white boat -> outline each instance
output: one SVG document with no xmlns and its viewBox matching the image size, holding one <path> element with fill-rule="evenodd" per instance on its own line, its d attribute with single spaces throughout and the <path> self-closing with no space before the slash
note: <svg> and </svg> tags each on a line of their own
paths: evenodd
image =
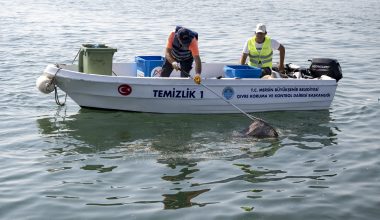
<svg viewBox="0 0 380 220">
<path fill-rule="evenodd" d="M 299 110 L 311 110 L 328 109 L 334 97 L 338 81 L 325 75 L 316 79 L 280 78 L 271 79 L 255 78 L 225 78 L 224 69 L 225 63 L 202 63 L 202 81 L 200 85 L 194 83 L 193 79 L 179 77 L 179 72 L 173 72 L 171 77 L 167 78 L 159 77 L 140 77 L 137 73 L 136 63 L 112 63 L 112 75 L 91 74 L 79 72 L 77 65 L 48 65 L 41 76 L 37 81 L 37 85 L 42 92 L 52 92 L 53 83 L 62 90 L 81 107 L 121 110 L 139 112 L 164 113 L 184 113 L 203 114 L 234 113 L 238 112 L 234 105 L 246 112 L 251 112 Z M 193 70 L 190 74 L 194 74 Z"/>
</svg>

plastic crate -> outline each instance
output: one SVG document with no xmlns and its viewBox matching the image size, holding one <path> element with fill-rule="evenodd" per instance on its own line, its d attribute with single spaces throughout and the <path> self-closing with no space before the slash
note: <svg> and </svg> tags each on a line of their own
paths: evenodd
<svg viewBox="0 0 380 220">
<path fill-rule="evenodd" d="M 156 76 L 156 75 L 161 69 L 164 61 L 164 57 L 160 56 L 136 56 L 135 59 L 135 61 L 137 65 L 137 76 L 144 77 L 151 77 Z"/>
<path fill-rule="evenodd" d="M 224 68 L 225 77 L 230 78 L 260 78 L 262 73 L 262 70 L 259 68 L 249 66 L 245 65 L 226 65 Z"/>
</svg>

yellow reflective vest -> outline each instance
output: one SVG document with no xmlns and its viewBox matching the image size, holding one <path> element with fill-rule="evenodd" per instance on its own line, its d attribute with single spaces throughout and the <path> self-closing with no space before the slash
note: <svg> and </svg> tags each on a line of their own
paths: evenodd
<svg viewBox="0 0 380 220">
<path fill-rule="evenodd" d="M 257 67 L 261 68 L 268 67 L 272 68 L 272 59 L 273 51 L 271 47 L 271 39 L 269 36 L 265 36 L 265 40 L 262 46 L 262 48 L 259 53 L 256 47 L 256 40 L 255 42 L 256 37 L 254 36 L 248 41 L 249 59 L 248 65 Z"/>
</svg>

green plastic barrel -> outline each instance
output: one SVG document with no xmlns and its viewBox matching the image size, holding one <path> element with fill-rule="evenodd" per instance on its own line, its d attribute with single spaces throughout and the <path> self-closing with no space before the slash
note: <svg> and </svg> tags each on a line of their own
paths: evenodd
<svg viewBox="0 0 380 220">
<path fill-rule="evenodd" d="M 80 72 L 95 74 L 106 75 L 112 75 L 112 68 L 113 56 L 117 49 L 109 47 L 104 44 L 83 44 L 80 50 L 79 57 L 79 63 L 78 68 Z"/>
</svg>

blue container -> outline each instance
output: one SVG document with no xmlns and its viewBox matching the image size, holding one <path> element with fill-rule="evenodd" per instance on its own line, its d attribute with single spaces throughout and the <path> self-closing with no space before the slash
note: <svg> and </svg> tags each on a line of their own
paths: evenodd
<svg viewBox="0 0 380 220">
<path fill-rule="evenodd" d="M 262 73 L 262 72 L 261 68 L 258 68 L 245 65 L 226 65 L 224 68 L 225 77 L 230 78 L 260 78 Z"/>
<path fill-rule="evenodd" d="M 137 63 L 137 76 L 143 77 L 141 76 L 147 77 L 156 76 L 156 75 L 161 69 L 162 66 L 164 61 L 164 57 L 160 56 L 136 56 L 135 59 L 136 65 Z"/>
</svg>

